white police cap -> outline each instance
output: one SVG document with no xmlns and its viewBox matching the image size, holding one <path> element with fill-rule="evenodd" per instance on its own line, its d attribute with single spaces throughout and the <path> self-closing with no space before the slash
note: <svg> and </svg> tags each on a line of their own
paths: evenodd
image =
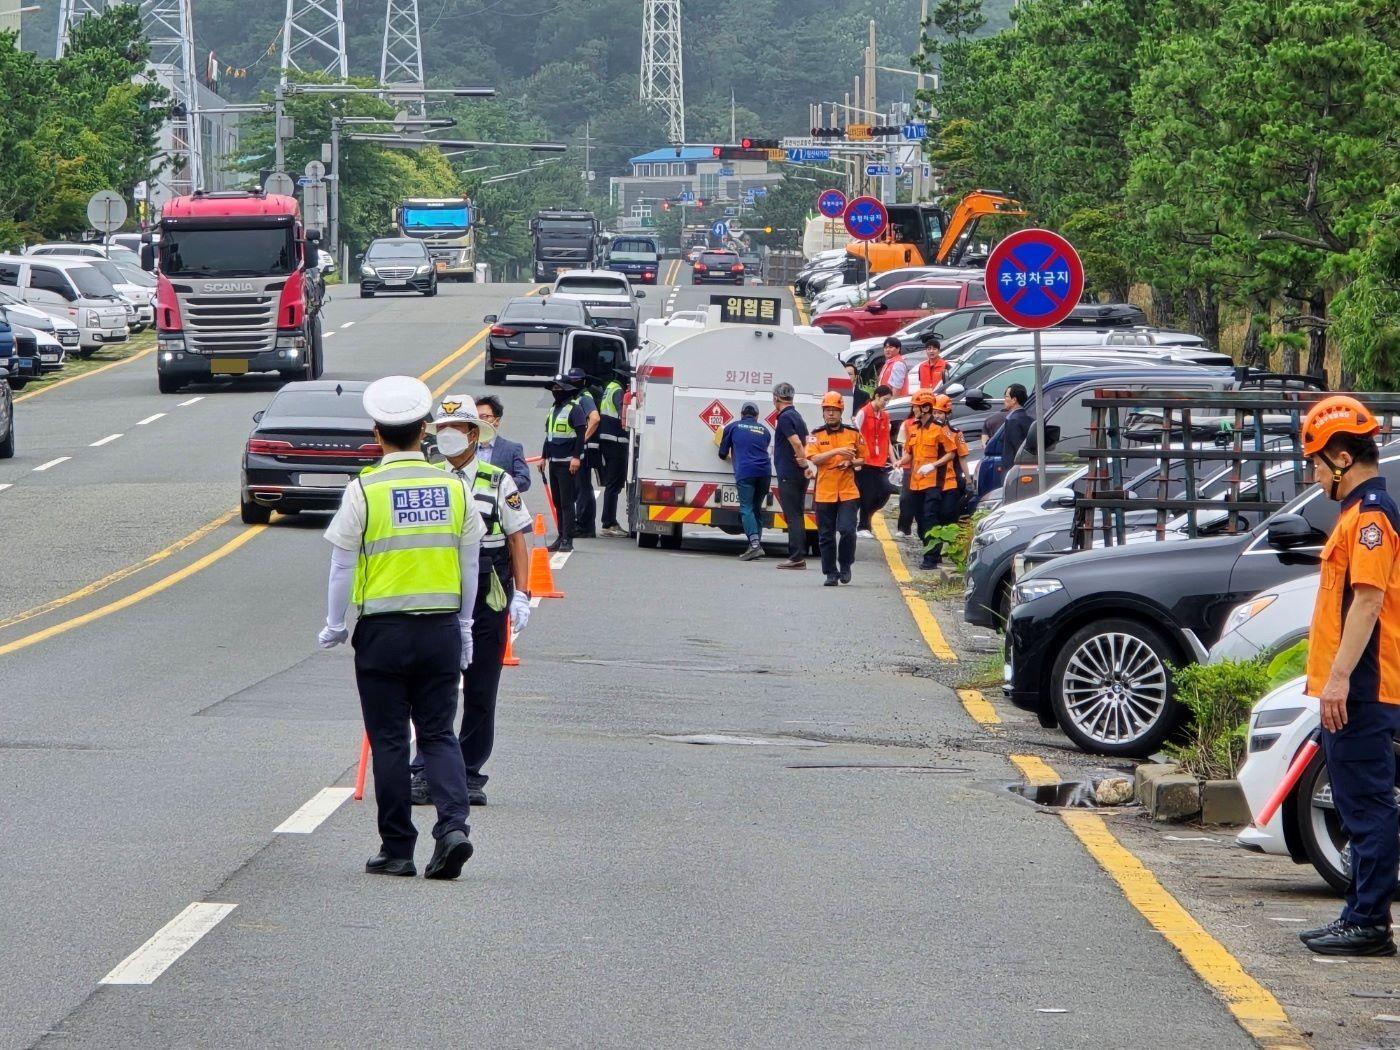
<svg viewBox="0 0 1400 1050">
<path fill-rule="evenodd" d="M 426 420 L 432 409 L 432 397 L 429 388 L 418 379 L 406 376 L 388 376 L 371 383 L 366 389 L 363 396 L 363 406 L 371 418 L 377 423 L 388 425 L 408 424 Z"/>
</svg>

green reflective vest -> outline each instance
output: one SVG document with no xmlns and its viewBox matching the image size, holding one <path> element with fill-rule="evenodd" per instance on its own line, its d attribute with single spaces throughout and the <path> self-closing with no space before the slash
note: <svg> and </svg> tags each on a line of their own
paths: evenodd
<svg viewBox="0 0 1400 1050">
<path fill-rule="evenodd" d="M 458 612 L 461 606 L 460 538 L 465 527 L 467 506 L 465 491 L 459 479 L 435 465 L 413 460 L 366 467 L 358 478 L 366 499 L 365 524 L 354 581 L 353 598 L 361 616 L 394 613 Z"/>
<path fill-rule="evenodd" d="M 547 420 L 547 437 L 552 440 L 559 440 L 572 439 L 576 437 L 577 432 L 570 420 L 573 409 L 579 404 L 580 397 L 576 396 L 572 399 L 561 405 L 551 407 Z"/>
<path fill-rule="evenodd" d="M 481 544 L 486 548 L 504 547 L 505 539 L 500 520 L 500 501 L 499 490 L 502 478 L 506 472 L 502 469 L 486 462 L 478 456 L 475 462 L 475 475 L 473 483 L 473 497 L 486 529 L 486 535 Z"/>
<path fill-rule="evenodd" d="M 602 440 L 619 441 L 624 440 L 624 428 L 622 424 L 621 410 L 623 386 L 615 379 L 608 383 L 603 392 L 599 406 L 600 420 L 598 435 Z"/>
</svg>

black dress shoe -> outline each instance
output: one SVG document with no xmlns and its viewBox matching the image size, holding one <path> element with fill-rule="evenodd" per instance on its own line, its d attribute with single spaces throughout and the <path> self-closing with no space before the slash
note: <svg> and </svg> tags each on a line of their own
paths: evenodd
<svg viewBox="0 0 1400 1050">
<path fill-rule="evenodd" d="M 562 538 L 556 537 L 556 539 L 547 545 L 547 550 L 551 552 L 555 552 L 559 551 L 562 544 Z"/>
<path fill-rule="evenodd" d="M 846 569 L 839 573 L 839 582 L 842 584 L 850 584 L 852 580 L 852 573 L 850 569 Z"/>
<path fill-rule="evenodd" d="M 468 799 L 470 806 L 483 806 L 487 805 L 487 796 L 483 789 L 477 788 L 468 788 Z"/>
<path fill-rule="evenodd" d="M 838 584 L 838 577 L 835 575 L 827 575 L 824 580 L 824 586 L 829 587 L 836 587 Z"/>
<path fill-rule="evenodd" d="M 1345 922 L 1337 931 L 1323 934 L 1304 942 L 1309 950 L 1320 955 L 1337 956 L 1393 956 L 1397 954 L 1397 948 L 1389 926 L 1363 926 Z"/>
<path fill-rule="evenodd" d="M 437 841 L 433 855 L 423 872 L 426 879 L 453 880 L 459 876 L 464 865 L 473 853 L 473 847 L 467 835 L 460 831 L 451 831 Z"/>
<path fill-rule="evenodd" d="M 425 775 L 416 772 L 412 777 L 410 789 L 411 804 L 417 806 L 432 805 L 431 795 Z"/>
<path fill-rule="evenodd" d="M 572 553 L 574 550 L 574 546 L 572 539 L 560 545 L 558 551 L 562 553 Z"/>
<path fill-rule="evenodd" d="M 365 867 L 366 872 L 372 874 L 408 877 L 416 876 L 417 872 L 414 862 L 411 858 L 397 858 L 391 857 L 382 850 L 366 862 Z"/>
<path fill-rule="evenodd" d="M 1300 940 L 1305 943 L 1319 937 L 1339 932 L 1347 925 L 1344 919 L 1338 918 L 1323 926 L 1302 931 L 1298 935 Z"/>
</svg>

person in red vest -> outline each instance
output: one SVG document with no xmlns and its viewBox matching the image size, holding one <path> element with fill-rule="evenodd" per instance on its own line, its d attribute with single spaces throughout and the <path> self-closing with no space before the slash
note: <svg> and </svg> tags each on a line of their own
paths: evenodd
<svg viewBox="0 0 1400 1050">
<path fill-rule="evenodd" d="M 863 467 L 856 472 L 856 481 L 860 497 L 858 537 L 873 538 L 871 530 L 873 514 L 884 507 L 892 495 L 888 480 L 891 439 L 891 423 L 885 408 L 892 394 L 890 386 L 878 385 L 871 399 L 855 414 L 854 421 L 865 442 L 867 452 Z"/>
<path fill-rule="evenodd" d="M 941 342 L 938 336 L 931 332 L 925 332 L 922 337 L 923 347 L 926 355 L 925 360 L 919 363 L 917 369 L 917 388 L 934 392 L 941 383 L 948 363 L 941 355 Z"/>
<path fill-rule="evenodd" d="M 895 336 L 888 336 L 883 343 L 884 361 L 877 384 L 889 387 L 893 396 L 907 396 L 909 392 L 909 369 L 903 355 L 902 342 Z"/>
</svg>

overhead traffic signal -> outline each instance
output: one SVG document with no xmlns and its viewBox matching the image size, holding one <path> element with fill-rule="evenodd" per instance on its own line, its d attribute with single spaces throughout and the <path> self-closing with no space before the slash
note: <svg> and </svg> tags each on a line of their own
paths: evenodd
<svg viewBox="0 0 1400 1050">
<path fill-rule="evenodd" d="M 845 129 L 840 127 L 813 127 L 810 129 L 812 138 L 817 139 L 844 139 L 846 135 Z"/>
<path fill-rule="evenodd" d="M 871 125 L 869 128 L 869 133 L 871 137 L 880 137 L 897 136 L 901 135 L 901 126 L 897 125 Z"/>
<path fill-rule="evenodd" d="M 743 149 L 750 150 L 754 150 L 777 149 L 781 148 L 780 140 L 775 138 L 764 138 L 764 139 L 745 137 L 740 142 Z"/>
</svg>

